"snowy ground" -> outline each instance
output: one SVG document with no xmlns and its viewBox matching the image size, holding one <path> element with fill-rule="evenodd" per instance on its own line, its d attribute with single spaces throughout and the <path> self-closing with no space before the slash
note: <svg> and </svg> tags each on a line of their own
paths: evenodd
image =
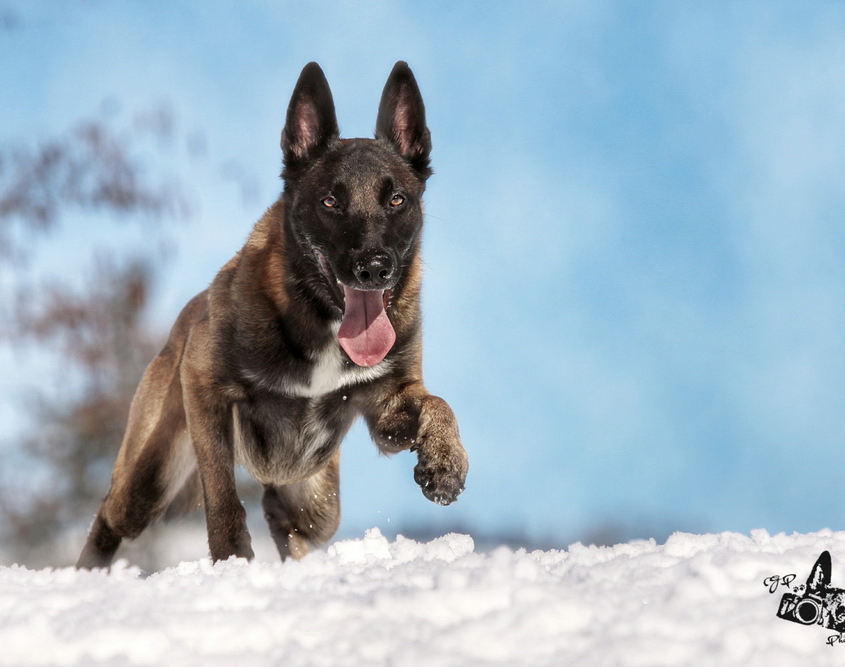
<svg viewBox="0 0 845 667">
<path fill-rule="evenodd" d="M 792 587 L 805 582 L 818 555 L 827 549 L 833 557 L 832 586 L 845 585 L 845 532 L 770 536 L 766 533 L 702 535 L 675 534 L 663 546 L 646 540 L 608 547 L 573 545 L 564 551 L 515 551 L 505 548 L 478 554 L 469 536 L 453 534 L 423 544 L 399 537 L 391 543 L 374 529 L 361 539 L 337 542 L 297 563 L 231 561 L 212 566 L 207 559 L 190 560 L 150 575 L 119 561 L 110 574 L 59 570 L 31 570 L 16 566 L 0 568 L 0 665 L 429 665 L 822 665 L 845 664 L 845 644 L 828 644 L 830 629 L 787 622 L 776 616 L 784 585 L 771 594 L 764 578 L 796 574 Z"/>
</svg>

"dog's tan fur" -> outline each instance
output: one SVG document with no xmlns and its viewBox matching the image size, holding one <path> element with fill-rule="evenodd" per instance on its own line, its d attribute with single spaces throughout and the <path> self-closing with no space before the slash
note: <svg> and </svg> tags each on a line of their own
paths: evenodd
<svg viewBox="0 0 845 667">
<path fill-rule="evenodd" d="M 414 203 L 421 196 L 427 174 L 427 151 L 414 146 L 415 136 L 404 132 L 416 85 L 405 63 L 398 63 L 385 89 L 378 121 L 383 135 L 393 133 L 394 159 L 382 141 L 332 139 L 333 105 L 321 71 L 313 64 L 305 68 L 292 100 L 285 132 L 286 192 L 257 223 L 242 250 L 222 268 L 208 289 L 192 299 L 179 315 L 164 348 L 147 369 L 132 404 L 126 432 L 114 469 L 111 487 L 97 514 L 78 567 L 108 567 L 122 538 L 133 538 L 164 512 L 182 488 L 199 474 L 212 559 L 253 556 L 243 507 L 236 493 L 234 471 L 238 462 L 264 485 L 263 510 L 282 558 L 303 556 L 312 544 L 328 541 L 339 525 L 339 444 L 356 417 L 363 416 L 378 447 L 388 454 L 410 449 L 418 454 L 415 478 L 428 498 L 446 505 L 462 491 L 468 464 L 453 413 L 445 401 L 428 393 L 422 382 L 420 311 L 421 265 L 418 234 L 414 233 L 397 282 L 391 287 L 388 315 L 397 339 L 385 360 L 370 369 L 354 365 L 343 354 L 337 344 L 337 320 L 321 287 L 309 287 L 321 276 L 308 252 L 303 254 L 298 226 L 306 224 L 295 202 L 311 194 L 312 182 L 323 174 L 325 155 L 350 156 L 363 164 L 359 198 L 373 210 L 360 220 L 383 214 L 367 198 L 379 181 L 366 175 L 388 173 Z M 315 129 L 305 122 L 321 113 L 328 119 Z M 416 111 L 425 130 L 421 97 Z M 375 150 L 378 162 L 366 161 Z"/>
</svg>

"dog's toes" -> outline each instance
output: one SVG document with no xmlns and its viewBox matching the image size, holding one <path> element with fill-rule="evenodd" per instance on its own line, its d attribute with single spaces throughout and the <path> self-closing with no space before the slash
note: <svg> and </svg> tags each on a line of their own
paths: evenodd
<svg viewBox="0 0 845 667">
<path fill-rule="evenodd" d="M 414 469 L 414 479 L 419 485 L 425 497 L 431 501 L 441 505 L 448 505 L 455 501 L 464 489 L 465 470 L 438 468 L 424 465 L 421 461 Z"/>
</svg>

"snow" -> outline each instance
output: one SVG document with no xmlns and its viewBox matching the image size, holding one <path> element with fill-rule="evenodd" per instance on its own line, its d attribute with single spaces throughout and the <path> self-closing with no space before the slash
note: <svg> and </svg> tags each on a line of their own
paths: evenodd
<svg viewBox="0 0 845 667">
<path fill-rule="evenodd" d="M 480 554 L 468 535 L 450 534 L 424 544 L 400 537 L 391 542 L 374 528 L 362 538 L 337 542 L 296 562 L 232 560 L 214 565 L 205 557 L 148 574 L 122 560 L 110 572 L 78 572 L 70 568 L 34 570 L 19 566 L 0 567 L 0 664 L 7 665 L 526 665 L 822 665 L 845 664 L 845 645 L 827 642 L 833 631 L 784 621 L 776 616 L 784 585 L 770 593 L 765 578 L 796 573 L 795 585 L 805 582 L 818 555 L 827 549 L 833 557 L 832 587 L 845 578 L 845 531 L 771 536 L 764 531 L 699 535 L 676 533 L 664 543 L 636 541 L 611 547 L 572 545 L 567 549 L 529 552 L 502 547 Z"/>
</svg>

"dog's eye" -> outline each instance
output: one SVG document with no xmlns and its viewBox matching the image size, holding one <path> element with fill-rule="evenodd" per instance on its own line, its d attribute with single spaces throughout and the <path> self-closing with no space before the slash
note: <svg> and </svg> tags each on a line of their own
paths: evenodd
<svg viewBox="0 0 845 667">
<path fill-rule="evenodd" d="M 396 193 L 398 194 L 394 194 L 390 201 L 390 207 L 398 207 L 405 203 L 406 199 L 403 195 Z"/>
<path fill-rule="evenodd" d="M 328 196 L 321 200 L 321 202 L 325 207 L 330 208 L 335 208 L 339 205 L 337 201 L 333 196 Z"/>
</svg>

